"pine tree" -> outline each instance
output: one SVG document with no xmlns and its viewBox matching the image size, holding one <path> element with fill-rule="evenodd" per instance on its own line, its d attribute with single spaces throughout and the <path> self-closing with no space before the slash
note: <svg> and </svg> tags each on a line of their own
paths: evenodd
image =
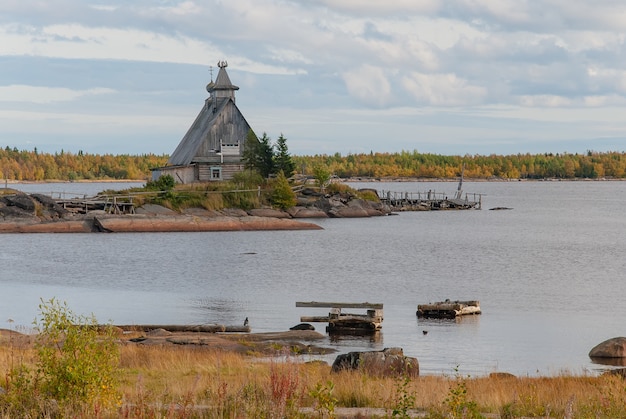
<svg viewBox="0 0 626 419">
<path fill-rule="evenodd" d="M 272 205 L 283 210 L 289 208 L 296 206 L 297 200 L 296 195 L 292 189 L 283 171 L 279 171 L 277 177 L 273 183 L 273 188 L 271 198 Z"/>
<path fill-rule="evenodd" d="M 267 178 L 272 174 L 276 173 L 274 162 L 274 150 L 269 137 L 265 132 L 260 140 L 254 135 L 249 133 L 247 138 L 243 156 L 244 165 L 247 169 L 256 170 L 262 177 Z"/>
<path fill-rule="evenodd" d="M 286 144 L 287 139 L 281 134 L 277 140 L 275 148 L 276 148 L 276 152 L 274 161 L 275 163 L 275 168 L 277 172 L 282 171 L 287 178 L 291 177 L 295 170 L 295 164 L 292 160 L 290 155 L 288 151 L 287 142 Z"/>
</svg>

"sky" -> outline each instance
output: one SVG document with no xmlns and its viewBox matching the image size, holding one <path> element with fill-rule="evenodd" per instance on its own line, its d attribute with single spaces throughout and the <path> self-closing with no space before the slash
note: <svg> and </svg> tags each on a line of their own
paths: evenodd
<svg viewBox="0 0 626 419">
<path fill-rule="evenodd" d="M 465 155 L 609 152 L 626 150 L 626 3 L 622 0 L 137 0 L 1 0 L 0 5 L 0 145 L 24 150 L 84 152 L 98 154 L 172 154 L 207 99 L 206 85 L 217 75 L 217 62 L 227 60 L 230 79 L 237 86 L 236 103 L 258 136 L 265 132 L 273 140 L 284 134 L 291 155 L 417 151 L 445 155 Z"/>
</svg>

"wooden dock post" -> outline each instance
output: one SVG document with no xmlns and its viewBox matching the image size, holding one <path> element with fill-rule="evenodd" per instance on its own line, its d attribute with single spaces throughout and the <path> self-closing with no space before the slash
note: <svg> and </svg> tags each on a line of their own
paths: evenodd
<svg viewBox="0 0 626 419">
<path fill-rule="evenodd" d="M 328 333 L 347 334 L 369 334 L 374 333 L 382 328 L 383 314 L 383 303 L 367 303 L 321 302 L 310 302 L 296 302 L 296 307 L 325 308 L 330 308 L 328 316 L 301 316 L 300 322 L 327 322 L 328 325 L 326 329 Z M 367 309 L 365 314 L 342 313 L 343 308 Z"/>
</svg>

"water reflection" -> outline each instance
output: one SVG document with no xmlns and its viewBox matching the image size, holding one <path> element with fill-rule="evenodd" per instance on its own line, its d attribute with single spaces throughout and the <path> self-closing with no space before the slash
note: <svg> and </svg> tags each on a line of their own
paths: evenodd
<svg viewBox="0 0 626 419">
<path fill-rule="evenodd" d="M 458 316 L 452 319 L 446 318 L 418 318 L 417 323 L 419 327 L 455 327 L 459 326 L 470 327 L 478 327 L 479 323 L 480 315 L 472 315 L 470 316 Z"/>
<path fill-rule="evenodd" d="M 360 346 L 365 343 L 374 344 L 383 343 L 382 332 L 377 331 L 372 334 L 344 334 L 334 333 L 329 335 L 329 339 L 331 343 L 348 343 Z"/>
<path fill-rule="evenodd" d="M 199 319 L 201 323 L 206 323 L 230 325 L 243 325 L 246 318 L 250 315 L 245 312 L 244 301 L 237 301 L 233 299 L 223 299 L 201 298 L 195 299 L 190 302 L 192 308 L 200 313 Z"/>
<path fill-rule="evenodd" d="M 592 363 L 597 364 L 603 365 L 612 366 L 626 367 L 626 358 L 616 358 L 596 357 L 590 357 Z"/>
</svg>

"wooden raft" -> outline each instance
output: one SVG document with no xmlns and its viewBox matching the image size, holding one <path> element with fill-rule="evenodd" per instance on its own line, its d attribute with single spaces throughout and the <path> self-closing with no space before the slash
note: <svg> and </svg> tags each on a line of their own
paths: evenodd
<svg viewBox="0 0 626 419">
<path fill-rule="evenodd" d="M 454 318 L 458 316 L 468 315 L 481 314 L 480 303 L 474 300 L 470 301 L 456 301 L 444 300 L 446 301 L 426 304 L 421 304 L 417 306 L 417 316 L 425 318 Z"/>
<path fill-rule="evenodd" d="M 329 316 L 301 316 L 300 322 L 328 322 L 326 330 L 329 334 L 372 334 L 378 331 L 382 328 L 383 314 L 383 303 L 351 303 L 329 302 L 296 302 L 296 307 L 321 308 L 330 308 Z M 341 310 L 346 308 L 366 309 L 366 314 L 343 313 Z"/>
</svg>

